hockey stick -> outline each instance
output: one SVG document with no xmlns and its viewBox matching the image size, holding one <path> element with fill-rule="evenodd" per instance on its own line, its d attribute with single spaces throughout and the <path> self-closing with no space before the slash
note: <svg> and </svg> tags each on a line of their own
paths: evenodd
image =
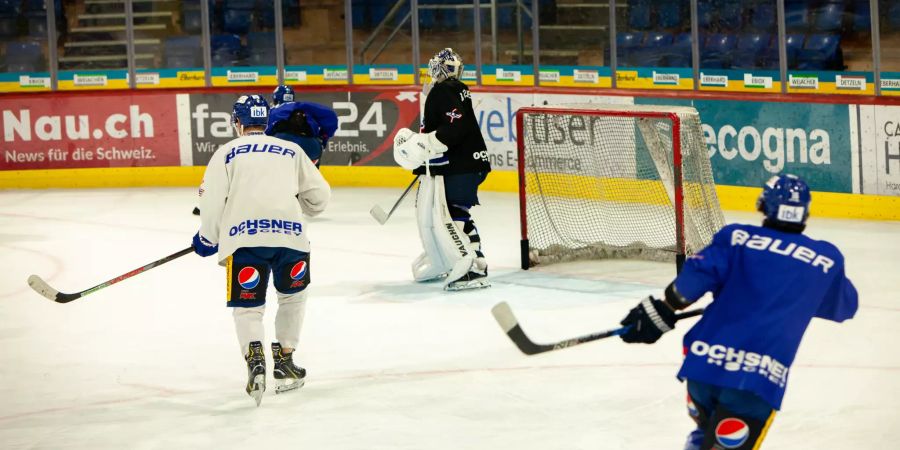
<svg viewBox="0 0 900 450">
<path fill-rule="evenodd" d="M 383 226 L 392 215 L 411 190 L 418 179 L 420 175 L 416 175 L 416 176 L 395 203 L 389 212 L 385 213 L 385 211 L 378 205 L 373 206 L 369 213 Z"/>
<path fill-rule="evenodd" d="M 67 303 L 127 279 L 185 255 L 193 252 L 193 247 L 189 247 L 173 254 L 150 263 L 144 266 L 124 274 L 88 289 L 74 293 L 62 293 L 48 285 L 40 276 L 36 275 L 29 276 L 28 281 L 29 286 L 38 293 L 47 298 L 58 303 Z"/>
<path fill-rule="evenodd" d="M 524 332 L 519 324 L 510 307 L 506 302 L 501 302 L 492 307 L 492 314 L 500 326 L 518 348 L 527 355 L 531 355 L 563 349 L 585 343 L 623 334 L 627 331 L 629 327 L 622 327 L 547 344 L 539 344 L 532 341 Z M 676 320 L 697 316 L 703 314 L 703 308 L 676 315 Z"/>
</svg>

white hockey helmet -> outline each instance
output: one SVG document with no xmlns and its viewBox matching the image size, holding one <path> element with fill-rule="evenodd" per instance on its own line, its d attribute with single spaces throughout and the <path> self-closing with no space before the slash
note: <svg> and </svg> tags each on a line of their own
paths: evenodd
<svg viewBox="0 0 900 450">
<path fill-rule="evenodd" d="M 429 60 L 429 74 L 435 84 L 450 78 L 460 78 L 463 70 L 463 63 L 461 57 L 451 48 L 444 48 Z"/>
</svg>

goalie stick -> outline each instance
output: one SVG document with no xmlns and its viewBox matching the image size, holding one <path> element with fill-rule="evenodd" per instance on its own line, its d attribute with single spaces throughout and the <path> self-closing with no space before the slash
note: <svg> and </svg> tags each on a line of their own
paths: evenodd
<svg viewBox="0 0 900 450">
<path fill-rule="evenodd" d="M 385 211 L 377 204 L 371 208 L 370 213 L 375 220 L 379 222 L 383 226 L 392 215 L 406 196 L 408 195 L 412 188 L 418 180 L 420 175 L 416 175 L 416 176 L 395 203 L 389 212 L 385 213 Z"/>
<path fill-rule="evenodd" d="M 519 324 L 510 307 L 506 302 L 501 302 L 492 307 L 492 314 L 500 326 L 518 348 L 527 355 L 531 355 L 568 348 L 577 345 L 623 334 L 627 331 L 629 327 L 622 327 L 610 330 L 581 336 L 556 342 L 544 344 L 535 343 L 526 335 Z M 702 315 L 704 310 L 703 308 L 676 315 L 676 320 Z"/>
<path fill-rule="evenodd" d="M 36 275 L 29 276 L 28 281 L 29 286 L 38 293 L 47 298 L 58 303 L 67 303 L 127 279 L 185 255 L 193 252 L 193 247 L 189 247 L 173 254 L 155 261 L 88 289 L 74 293 L 62 293 L 48 285 L 40 276 Z"/>
</svg>

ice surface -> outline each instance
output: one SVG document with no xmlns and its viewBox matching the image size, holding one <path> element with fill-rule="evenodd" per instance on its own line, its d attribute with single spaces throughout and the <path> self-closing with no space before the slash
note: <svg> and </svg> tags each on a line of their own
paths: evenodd
<svg viewBox="0 0 900 450">
<path fill-rule="evenodd" d="M 0 446 L 4 448 L 100 449 L 273 448 L 277 445 L 308 449 L 677 449 L 693 425 L 685 411 L 683 386 L 674 379 L 681 355 L 680 337 L 690 324 L 683 324 L 654 346 L 629 346 L 612 339 L 532 357 L 519 354 L 491 317 L 490 308 L 501 299 L 509 302 L 533 340 L 555 340 L 611 328 L 642 295 L 659 293 L 675 272 L 669 264 L 619 261 L 562 264 L 525 272 L 518 270 L 518 217 L 515 195 L 485 192 L 475 214 L 491 265 L 492 289 L 446 294 L 436 284 L 413 284 L 408 263 L 420 252 L 410 200 L 382 227 L 367 214 L 374 203 L 390 207 L 400 189 L 336 189 L 329 211 L 307 225 L 313 244 L 311 298 L 296 360 L 310 371 L 307 385 L 298 392 L 277 396 L 269 391 L 258 409 L 242 389 L 246 374 L 224 299 L 224 269 L 193 254 L 68 304 L 54 304 L 28 289 L 25 279 L 34 272 L 65 293 L 81 290 L 188 246 L 199 222 L 192 214 L 196 189 L 122 189 L 118 190 L 12 191 L 0 192 L 0 305 Z M 835 242 L 847 256 L 848 272 L 860 291 L 862 305 L 857 318 L 841 325 L 814 320 L 793 369 L 787 396 L 763 447 L 769 449 L 822 449 L 897 448 L 893 430 L 900 424 L 900 302 L 900 223 L 812 219 L 809 234 Z M 729 221 L 758 221 L 753 214 L 726 214 Z M 273 311 L 266 314 L 271 338 Z"/>
</svg>

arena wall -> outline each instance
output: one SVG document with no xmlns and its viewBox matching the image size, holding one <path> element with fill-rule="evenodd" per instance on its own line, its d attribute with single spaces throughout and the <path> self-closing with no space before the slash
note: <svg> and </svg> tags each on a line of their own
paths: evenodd
<svg viewBox="0 0 900 450">
<path fill-rule="evenodd" d="M 487 87 L 473 90 L 473 100 L 494 169 L 483 188 L 488 190 L 517 191 L 514 113 L 521 106 L 590 103 L 689 105 L 698 109 L 723 209 L 751 210 L 761 183 L 773 174 L 786 170 L 806 178 L 815 192 L 812 213 L 820 216 L 900 220 L 900 99 L 852 96 L 752 95 L 733 93 L 661 92 L 570 89 Z M 198 186 L 206 163 L 217 147 L 232 138 L 230 111 L 237 89 L 212 89 L 20 94 L 0 95 L 0 125 L 3 135 L 0 163 L 0 189 L 16 189 L 160 186 Z M 304 88 L 302 99 L 332 106 L 340 116 L 340 128 L 323 157 L 323 172 L 334 186 L 403 187 L 412 177 L 393 162 L 391 151 L 392 136 L 402 127 L 417 128 L 419 119 L 419 88 L 414 86 L 327 86 Z"/>
</svg>

